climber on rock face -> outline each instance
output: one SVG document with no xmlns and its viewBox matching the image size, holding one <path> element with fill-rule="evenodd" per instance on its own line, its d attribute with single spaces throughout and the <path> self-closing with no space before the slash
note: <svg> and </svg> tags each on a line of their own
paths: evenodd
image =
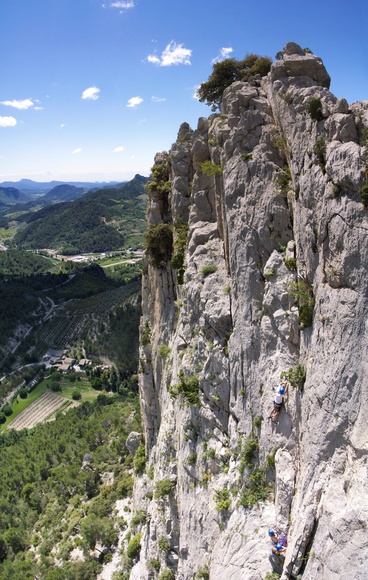
<svg viewBox="0 0 368 580">
<path fill-rule="evenodd" d="M 284 399 L 287 393 L 289 384 L 288 382 L 281 382 L 276 391 L 274 401 L 274 405 L 273 409 L 269 413 L 268 419 L 272 419 L 273 423 L 277 423 L 277 419 L 282 407 Z"/>
<path fill-rule="evenodd" d="M 286 551 L 286 547 L 281 544 L 277 544 L 277 545 L 272 547 L 272 551 L 275 555 L 279 555 Z"/>
</svg>

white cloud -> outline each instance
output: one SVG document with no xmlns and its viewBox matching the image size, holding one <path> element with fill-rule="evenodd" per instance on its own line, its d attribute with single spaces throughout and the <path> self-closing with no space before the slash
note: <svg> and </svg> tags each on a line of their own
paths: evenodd
<svg viewBox="0 0 368 580">
<path fill-rule="evenodd" d="M 65 127 L 65 123 L 63 123 L 60 125 L 60 129 L 61 128 Z"/>
<path fill-rule="evenodd" d="M 212 64 L 213 63 L 219 62 L 226 59 L 229 58 L 233 50 L 231 47 L 224 47 L 220 49 L 220 55 L 216 57 L 212 60 Z"/>
<path fill-rule="evenodd" d="M 98 93 L 100 92 L 100 89 L 96 87 L 89 87 L 83 91 L 82 96 L 81 98 L 84 99 L 97 100 L 99 97 Z"/>
<path fill-rule="evenodd" d="M 17 123 L 16 119 L 14 117 L 8 116 L 0 116 L 0 127 L 11 127 L 16 125 Z"/>
<path fill-rule="evenodd" d="M 137 97 L 133 97 L 128 100 L 128 104 L 126 106 L 129 108 L 134 108 L 136 107 L 143 102 L 143 98 L 136 96 Z"/>
<path fill-rule="evenodd" d="M 199 100 L 198 91 L 198 90 L 200 86 L 201 85 L 196 85 L 194 88 L 194 92 L 192 96 L 194 99 Z"/>
<path fill-rule="evenodd" d="M 35 105 L 34 110 L 43 110 L 43 107 L 37 106 L 36 107 Z"/>
<path fill-rule="evenodd" d="M 122 146 L 120 146 L 116 147 L 113 151 L 115 153 L 119 153 L 124 151 L 126 149 Z"/>
<path fill-rule="evenodd" d="M 1 104 L 15 108 L 22 110 L 25 110 L 33 106 L 33 101 L 29 99 L 24 99 L 22 100 L 2 101 Z"/>
<path fill-rule="evenodd" d="M 156 102 L 155 103 L 166 101 L 166 98 L 162 98 L 154 96 L 152 96 L 152 102 Z"/>
<path fill-rule="evenodd" d="M 173 39 L 166 47 L 159 58 L 155 53 L 147 57 L 148 62 L 162 66 L 169 66 L 181 64 L 191 64 L 190 58 L 193 51 L 185 48 L 182 44 L 177 44 Z"/>
<path fill-rule="evenodd" d="M 134 1 L 115 1 L 111 3 L 110 4 L 109 6 L 113 8 L 117 8 L 125 10 L 128 9 L 133 8 L 135 5 Z"/>
<path fill-rule="evenodd" d="M 76 148 L 73 152 L 73 154 L 77 154 L 81 152 L 82 152 L 82 148 Z"/>
</svg>

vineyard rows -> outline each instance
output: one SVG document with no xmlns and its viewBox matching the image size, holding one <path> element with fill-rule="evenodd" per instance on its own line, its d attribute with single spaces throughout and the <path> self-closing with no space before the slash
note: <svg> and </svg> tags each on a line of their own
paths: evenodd
<svg viewBox="0 0 368 580">
<path fill-rule="evenodd" d="M 38 423 L 54 419 L 55 413 L 60 410 L 73 407 L 79 404 L 75 401 L 70 401 L 53 392 L 45 392 L 41 397 L 21 413 L 9 424 L 8 429 L 20 430 L 26 428 L 32 428 Z"/>
</svg>

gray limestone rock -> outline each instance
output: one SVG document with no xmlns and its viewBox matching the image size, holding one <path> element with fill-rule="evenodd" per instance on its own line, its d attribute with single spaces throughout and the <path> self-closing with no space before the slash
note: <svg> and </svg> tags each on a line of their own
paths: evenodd
<svg viewBox="0 0 368 580">
<path fill-rule="evenodd" d="M 208 573 L 212 579 L 247 580 L 264 578 L 268 572 L 282 573 L 282 580 L 343 578 L 364 579 L 368 554 L 366 523 L 368 518 L 367 487 L 367 311 L 368 229 L 367 212 L 359 193 L 367 178 L 365 136 L 368 125 L 368 101 L 351 105 L 328 92 L 330 78 L 320 58 L 290 42 L 266 78 L 234 83 L 224 91 L 220 115 L 200 119 L 194 132 L 184 123 L 171 150 L 171 191 L 165 201 L 168 212 L 163 216 L 161 199 L 149 199 L 148 223 L 168 222 L 174 229 L 184 221 L 188 227 L 181 282 L 169 262 L 158 269 L 146 263 L 142 283 L 142 329 L 150 328 L 150 343 L 140 347 L 140 395 L 148 468 L 154 469 L 153 481 L 145 475 L 136 478 L 134 497 L 136 508 L 147 511 L 139 562 L 131 569 L 131 579 L 151 578 L 147 565 L 152 558 L 175 571 L 175 578 L 183 580 Z M 276 425 L 267 420 L 281 376 L 287 372 L 291 384 Z M 283 558 L 273 556 L 267 530 L 276 526 L 288 531 L 288 545 Z M 306 107 L 313 97 L 321 100 L 323 119 L 315 121 Z M 222 167 L 215 175 L 205 175 L 200 166 L 204 160 Z M 157 498 L 155 491 L 167 479 L 170 493 Z M 131 454 L 141 442 L 138 433 L 131 440 Z M 158 353 L 163 343 L 171 352 L 164 360 Z M 159 541 L 168 543 L 165 553 L 159 547 Z M 164 152 L 155 161 L 168 159 Z"/>
</svg>

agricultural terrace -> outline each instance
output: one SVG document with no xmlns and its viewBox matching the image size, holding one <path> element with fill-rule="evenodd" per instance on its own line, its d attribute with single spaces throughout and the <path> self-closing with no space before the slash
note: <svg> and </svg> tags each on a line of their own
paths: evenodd
<svg viewBox="0 0 368 580">
<path fill-rule="evenodd" d="M 45 378 L 36 388 L 29 393 L 25 400 L 16 395 L 11 403 L 12 414 L 6 418 L 6 422 L 0 426 L 0 431 L 7 428 L 13 428 L 18 430 L 24 428 L 30 428 L 40 422 L 48 421 L 54 419 L 57 411 L 63 411 L 68 410 L 84 401 L 92 401 L 98 397 L 99 391 L 94 390 L 84 373 L 79 373 L 77 382 L 70 382 L 68 374 L 62 376 L 59 385 L 60 390 L 56 393 L 50 390 L 51 382 L 49 377 Z M 73 400 L 76 391 L 81 394 L 78 402 Z"/>
</svg>

